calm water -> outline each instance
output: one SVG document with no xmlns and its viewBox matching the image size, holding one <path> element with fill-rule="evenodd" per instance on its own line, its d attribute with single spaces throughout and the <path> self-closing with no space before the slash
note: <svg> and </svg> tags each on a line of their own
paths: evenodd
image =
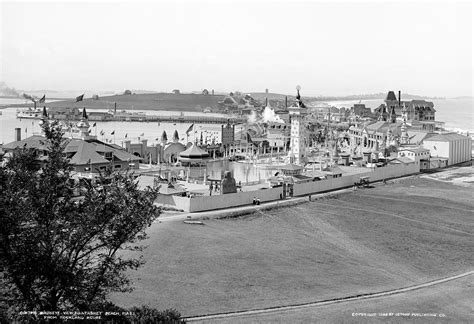
<svg viewBox="0 0 474 324">
<path fill-rule="evenodd" d="M 199 140 L 202 134 L 203 140 L 209 143 L 214 139 L 216 142 L 220 142 L 221 124 L 203 124 L 195 125 L 194 129 L 187 137 L 186 132 L 192 123 L 177 123 L 139 122 L 101 122 L 90 122 L 92 135 L 97 135 L 100 140 L 116 142 L 119 146 L 127 139 L 136 142 L 147 138 L 149 145 L 160 142 L 163 131 L 167 132 L 168 141 L 172 140 L 173 135 L 176 130 L 182 143 L 186 143 L 195 139 Z M 21 120 L 16 118 L 16 108 L 8 108 L 6 109 L 1 109 L 2 115 L 0 115 L 0 143 L 8 143 L 14 140 L 14 128 L 22 128 L 22 138 L 35 134 L 39 134 L 41 130 L 37 119 L 23 119 Z M 178 112 L 154 111 L 142 111 L 151 115 L 178 115 Z M 24 100 L 0 99 L 0 104 L 24 103 Z M 205 116 L 221 116 L 223 115 L 210 113 Z M 204 113 L 190 113 L 185 114 L 194 115 L 199 115 Z M 106 134 L 102 136 L 100 134 L 102 130 Z M 96 127 L 91 127 L 95 123 Z M 135 112 L 143 112 L 138 110 Z M 110 134 L 114 131 L 114 135 Z"/>
</svg>

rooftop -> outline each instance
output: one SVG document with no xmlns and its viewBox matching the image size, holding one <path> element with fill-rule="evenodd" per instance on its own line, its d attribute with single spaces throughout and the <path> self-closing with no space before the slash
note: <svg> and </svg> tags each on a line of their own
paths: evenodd
<svg viewBox="0 0 474 324">
<path fill-rule="evenodd" d="M 387 101 L 396 101 L 398 100 L 394 92 L 395 91 L 389 91 L 386 98 Z"/>
<path fill-rule="evenodd" d="M 429 149 L 424 148 L 420 147 L 401 147 L 400 146 L 399 151 L 407 151 L 415 153 L 418 153 L 429 152 Z"/>
<path fill-rule="evenodd" d="M 467 136 L 462 135 L 455 133 L 448 133 L 444 134 L 441 134 L 435 135 L 427 139 L 424 140 L 427 141 L 439 141 L 448 142 L 456 140 L 465 139 L 470 138 Z"/>
<path fill-rule="evenodd" d="M 70 161 L 71 164 L 81 165 L 90 163 L 94 164 L 99 163 L 110 163 L 101 153 L 111 153 L 113 158 L 123 161 L 139 161 L 140 158 L 127 152 L 120 147 L 102 142 L 96 139 L 88 140 L 79 139 L 73 138 L 75 139 L 63 139 L 66 145 L 64 151 L 66 153 L 74 153 Z M 33 148 L 39 150 L 47 151 L 49 149 L 46 138 L 40 135 L 34 135 L 19 141 L 15 141 L 4 145 L 4 149 L 8 149 L 12 150 L 19 147 Z"/>
</svg>

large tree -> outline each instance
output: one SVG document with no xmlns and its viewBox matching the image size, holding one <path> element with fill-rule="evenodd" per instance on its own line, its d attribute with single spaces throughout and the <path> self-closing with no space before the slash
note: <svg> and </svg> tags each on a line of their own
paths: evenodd
<svg viewBox="0 0 474 324">
<path fill-rule="evenodd" d="M 36 151 L 25 147 L 17 149 L 4 165 L 0 167 L 0 270 L 3 274 L 3 286 L 0 301 L 10 309 L 43 310 L 81 310 L 98 309 L 107 302 L 107 294 L 114 291 L 126 291 L 130 289 L 130 283 L 126 275 L 126 270 L 138 268 L 143 263 L 139 256 L 129 257 L 130 253 L 124 254 L 124 250 L 141 250 L 137 243 L 146 237 L 145 230 L 159 214 L 159 210 L 153 204 L 158 190 L 151 188 L 140 191 L 132 173 L 126 172 L 118 173 L 106 172 L 93 181 L 75 179 L 72 168 L 64 154 L 66 141 L 59 125 L 55 122 L 43 126 L 48 153 L 46 157 L 38 157 Z"/>
</svg>

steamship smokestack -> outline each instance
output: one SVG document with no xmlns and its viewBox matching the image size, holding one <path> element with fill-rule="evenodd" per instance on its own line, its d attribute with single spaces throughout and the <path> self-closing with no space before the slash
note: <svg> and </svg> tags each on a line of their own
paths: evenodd
<svg viewBox="0 0 474 324">
<path fill-rule="evenodd" d="M 398 101 L 400 107 L 401 105 L 401 92 L 399 89 L 398 94 Z"/>
</svg>

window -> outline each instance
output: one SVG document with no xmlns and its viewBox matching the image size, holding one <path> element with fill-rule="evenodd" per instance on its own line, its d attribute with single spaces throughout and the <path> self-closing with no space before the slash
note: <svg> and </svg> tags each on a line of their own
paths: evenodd
<svg viewBox="0 0 474 324">
<path fill-rule="evenodd" d="M 121 169 L 122 166 L 120 165 L 114 165 L 114 168 L 117 169 Z"/>
</svg>

